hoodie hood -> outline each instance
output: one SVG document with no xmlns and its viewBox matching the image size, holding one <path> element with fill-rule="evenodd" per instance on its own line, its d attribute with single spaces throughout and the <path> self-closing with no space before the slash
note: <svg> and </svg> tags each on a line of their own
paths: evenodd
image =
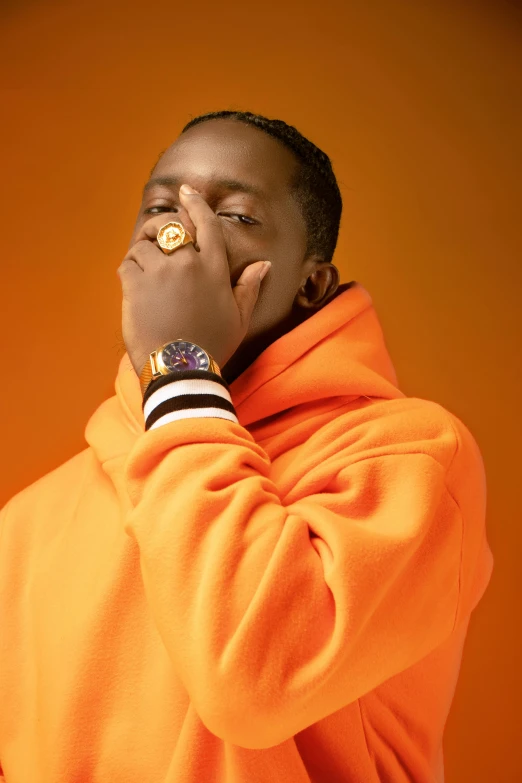
<svg viewBox="0 0 522 783">
<path fill-rule="evenodd" d="M 303 405 L 324 409 L 339 407 L 362 396 L 386 399 L 406 397 L 397 387 L 397 377 L 386 347 L 382 329 L 369 294 L 359 282 L 353 281 L 339 286 L 336 294 L 322 309 L 268 346 L 241 375 L 228 385 L 239 423 L 246 428 L 258 427 L 264 420 Z M 100 463 L 128 452 L 145 429 L 140 383 L 126 352 L 120 361 L 115 384 L 116 395 L 104 401 L 91 416 L 86 426 L 85 437 Z"/>
</svg>

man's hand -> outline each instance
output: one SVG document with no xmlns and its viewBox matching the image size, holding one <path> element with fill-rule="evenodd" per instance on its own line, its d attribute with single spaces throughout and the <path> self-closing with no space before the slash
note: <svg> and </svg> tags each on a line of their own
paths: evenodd
<svg viewBox="0 0 522 783">
<path fill-rule="evenodd" d="M 245 337 L 260 290 L 260 272 L 263 267 L 263 261 L 251 263 L 243 272 L 232 289 L 223 230 L 218 218 L 198 192 L 185 193 L 180 187 L 180 199 L 196 229 L 196 236 L 190 231 L 198 250 L 190 243 L 167 255 L 157 245 L 156 238 L 159 228 L 174 217 L 163 214 L 152 217 L 143 227 L 142 232 L 148 237 L 138 241 L 128 252 L 117 270 L 123 289 L 122 320 L 122 333 L 130 360 L 139 377 L 150 353 L 169 341 L 179 338 L 196 343 L 212 356 L 220 368 L 231 358 Z"/>
</svg>

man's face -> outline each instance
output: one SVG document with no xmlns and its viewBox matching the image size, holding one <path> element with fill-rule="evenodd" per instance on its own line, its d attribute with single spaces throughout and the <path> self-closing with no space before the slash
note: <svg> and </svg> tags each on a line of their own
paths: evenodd
<svg viewBox="0 0 522 783">
<path fill-rule="evenodd" d="M 294 155 L 279 142 L 258 129 L 233 120 L 219 119 L 202 123 L 183 133 L 158 161 L 145 188 L 142 202 L 130 245 L 138 241 L 142 225 L 154 215 L 163 214 L 166 222 L 178 219 L 195 237 L 195 229 L 186 211 L 179 202 L 179 186 L 184 182 L 197 190 L 221 220 L 227 252 L 232 287 L 248 264 L 259 260 L 269 260 L 273 264 L 264 281 L 242 346 L 254 337 L 264 334 L 289 316 L 297 293 L 316 266 L 312 259 L 305 260 L 306 228 L 301 212 L 290 191 L 290 182 L 297 165 Z"/>
</svg>

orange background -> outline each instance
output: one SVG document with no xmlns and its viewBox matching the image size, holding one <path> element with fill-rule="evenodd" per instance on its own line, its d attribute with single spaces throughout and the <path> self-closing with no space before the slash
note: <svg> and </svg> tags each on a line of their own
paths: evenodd
<svg viewBox="0 0 522 783">
<path fill-rule="evenodd" d="M 488 478 L 488 536 L 496 563 L 491 584 L 473 616 L 445 737 L 446 783 L 513 783 L 521 778 L 520 715 L 521 589 L 515 578 L 522 549 L 520 496 L 522 288 L 520 223 L 522 14 L 519 4 L 503 0 L 488 2 L 363 2 L 188 2 L 3 2 L 0 49 L 4 119 L 2 126 L 2 283 L 1 334 L 3 462 L 0 504 L 84 448 L 83 429 L 94 408 L 111 395 L 121 350 L 121 287 L 116 271 L 127 248 L 144 183 L 155 159 L 193 115 L 225 108 L 248 110 L 289 121 L 330 155 L 345 199 L 340 239 L 335 259 L 342 281 L 359 280 L 372 295 L 404 393 L 439 402 L 466 422 L 482 450 Z"/>
</svg>

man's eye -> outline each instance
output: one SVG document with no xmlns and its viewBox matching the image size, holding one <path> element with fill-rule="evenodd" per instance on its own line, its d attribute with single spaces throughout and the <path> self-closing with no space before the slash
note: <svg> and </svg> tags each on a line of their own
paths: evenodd
<svg viewBox="0 0 522 783">
<path fill-rule="evenodd" d="M 172 207 L 166 206 L 156 206 L 143 210 L 147 214 L 158 214 L 153 210 L 168 211 L 173 211 Z"/>
<path fill-rule="evenodd" d="M 240 213 L 219 213 L 220 215 L 228 217 L 234 217 L 239 218 L 239 222 L 243 223 L 246 225 L 253 225 L 257 222 L 249 217 Z"/>
<path fill-rule="evenodd" d="M 249 217 L 240 213 L 217 213 L 223 216 L 229 217 L 238 218 L 238 222 L 242 223 L 246 225 L 252 225 L 256 224 L 256 221 Z M 144 210 L 144 214 L 159 214 L 165 211 L 173 211 L 173 207 L 167 206 L 159 205 L 157 206 L 150 207 Z"/>
</svg>

